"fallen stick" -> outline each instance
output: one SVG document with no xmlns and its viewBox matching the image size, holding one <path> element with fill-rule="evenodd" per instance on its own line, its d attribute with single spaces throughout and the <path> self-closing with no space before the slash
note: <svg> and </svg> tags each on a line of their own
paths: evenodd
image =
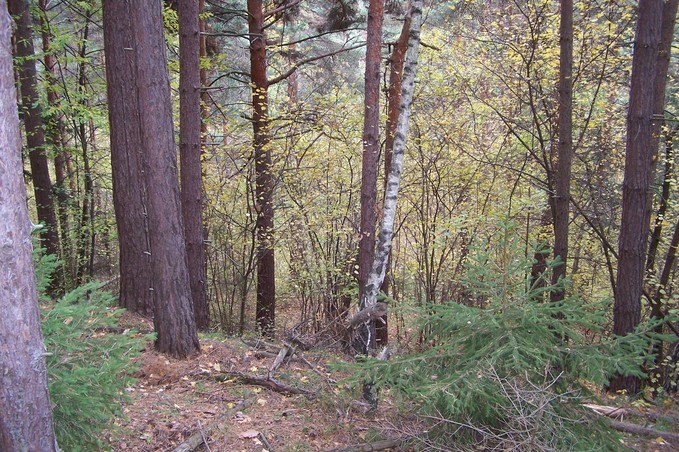
<svg viewBox="0 0 679 452">
<path fill-rule="evenodd" d="M 243 409 L 248 407 L 252 404 L 252 400 L 246 400 L 241 402 L 225 413 L 221 415 L 210 425 L 204 429 L 199 428 L 199 431 L 190 436 L 189 438 L 175 448 L 173 452 L 189 452 L 194 450 L 204 443 L 207 444 L 206 440 L 212 431 L 217 429 L 221 429 L 223 424 L 229 421 L 232 416 Z"/>
<path fill-rule="evenodd" d="M 246 384 L 261 386 L 276 392 L 287 394 L 315 395 L 313 392 L 293 387 L 274 379 L 270 377 L 262 377 L 253 375 L 249 375 L 238 372 L 223 372 L 222 374 L 214 376 L 214 380 L 222 382 L 232 379 L 236 379 Z"/>
</svg>

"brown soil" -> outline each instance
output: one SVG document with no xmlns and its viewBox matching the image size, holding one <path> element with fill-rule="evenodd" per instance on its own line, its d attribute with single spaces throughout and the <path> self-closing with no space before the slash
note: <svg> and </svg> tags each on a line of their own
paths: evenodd
<svg viewBox="0 0 679 452">
<path fill-rule="evenodd" d="M 359 393 L 342 384 L 329 384 L 328 364 L 337 354 L 324 350 L 304 353 L 304 357 L 316 367 L 316 372 L 303 362 L 287 361 L 272 375 L 279 381 L 293 387 L 309 390 L 314 395 L 286 395 L 261 387 L 243 383 L 232 377 L 223 382 L 217 381 L 226 377 L 226 371 L 266 377 L 274 357 L 260 357 L 256 349 L 235 338 L 222 340 L 202 339 L 202 354 L 187 360 L 174 360 L 154 351 L 151 342 L 138 360 L 142 367 L 133 374 L 139 381 L 127 390 L 131 400 L 123 409 L 126 419 L 116 420 L 117 429 L 106 433 L 112 450 L 129 451 L 171 451 L 193 434 L 205 431 L 209 449 L 203 445 L 194 450 L 227 451 L 317 451 L 337 449 L 402 436 L 396 425 L 402 422 L 392 402 L 382 397 L 377 410 L 368 412 L 366 405 L 361 403 Z M 136 318 L 126 313 L 120 323 L 131 327 Z M 224 414 L 237 407 L 242 403 L 251 403 L 224 419 Z M 144 329 L 151 327 L 147 321 L 138 318 L 137 328 Z M 331 378 L 341 379 L 336 373 Z"/>
</svg>

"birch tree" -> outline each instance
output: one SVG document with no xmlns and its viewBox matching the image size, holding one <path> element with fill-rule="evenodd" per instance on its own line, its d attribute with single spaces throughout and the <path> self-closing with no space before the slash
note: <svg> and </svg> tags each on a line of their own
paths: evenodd
<svg viewBox="0 0 679 452">
<path fill-rule="evenodd" d="M 375 255 L 365 288 L 362 303 L 363 308 L 354 319 L 363 319 L 361 328 L 367 332 L 366 336 L 359 335 L 360 343 L 353 346 L 366 355 L 374 343 L 374 338 L 370 334 L 370 324 L 374 316 L 370 315 L 371 312 L 382 314 L 384 308 L 377 303 L 377 295 L 384 279 L 394 231 L 394 224 L 405 151 L 406 137 L 408 132 L 418 59 L 421 22 L 422 16 L 422 0 L 413 0 L 411 7 L 411 26 L 408 35 L 408 47 L 403 74 L 400 113 L 396 130 L 394 136 L 393 154 L 385 191 L 382 219 L 380 225 Z"/>
</svg>

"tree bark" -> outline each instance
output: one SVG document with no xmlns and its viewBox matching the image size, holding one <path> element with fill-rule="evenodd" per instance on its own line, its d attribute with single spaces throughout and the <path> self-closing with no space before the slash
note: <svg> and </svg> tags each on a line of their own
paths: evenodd
<svg viewBox="0 0 679 452">
<path fill-rule="evenodd" d="M 408 43 L 408 36 L 410 28 L 411 20 L 409 12 L 405 17 L 400 36 L 395 44 L 391 55 L 390 64 L 389 82 L 387 94 L 387 116 L 384 161 L 384 187 L 385 193 L 388 180 L 388 175 L 392 159 L 395 135 L 400 111 L 402 84 L 403 70 Z M 384 315 L 376 324 L 376 346 L 388 344 L 388 316 Z M 388 260 L 384 278 L 380 290 L 386 294 L 389 294 L 390 284 L 389 271 L 391 264 L 391 255 Z"/>
<path fill-rule="evenodd" d="M 15 87 L 13 81 L 12 54 L 10 39 L 11 26 L 5 0 L 0 0 L 0 175 L 0 260 L 2 267 L 0 274 L 0 340 L 0 364 L 2 368 L 2 383 L 0 387 L 0 449 L 7 451 L 57 451 L 51 416 L 43 340 L 41 332 L 31 245 L 31 225 L 26 204 L 26 191 L 22 175 L 23 165 L 20 157 L 22 144 L 20 136 Z"/>
<path fill-rule="evenodd" d="M 257 244 L 257 283 L 256 324 L 263 334 L 272 335 L 275 324 L 275 269 L 274 246 L 274 214 L 273 199 L 274 183 L 272 171 L 272 158 L 270 148 L 270 126 L 268 112 L 268 87 L 266 49 L 263 7 L 261 0 L 247 0 L 248 12 L 253 115 L 254 153 L 256 182 L 255 187 L 257 217 L 256 222 Z"/>
<path fill-rule="evenodd" d="M 552 204 L 554 211 L 554 258 L 558 261 L 553 269 L 552 283 L 555 284 L 566 276 L 568 253 L 570 190 L 571 169 L 573 153 L 572 132 L 572 84 L 573 46 L 573 5 L 572 0 L 561 0 L 560 31 L 560 53 L 558 127 L 559 142 L 555 176 L 555 187 Z M 550 293 L 551 302 L 557 302 L 562 301 L 565 295 L 563 287 Z"/>
<path fill-rule="evenodd" d="M 383 212 L 375 256 L 365 289 L 364 302 L 364 309 L 369 309 L 377 303 L 377 295 L 385 275 L 386 267 L 390 252 L 399 190 L 405 150 L 406 137 L 408 132 L 419 48 L 419 43 L 422 12 L 422 0 L 413 0 L 411 7 L 411 27 L 409 32 L 408 47 L 403 75 L 403 81 L 401 103 L 398 124 L 395 135 L 392 162 L 385 194 Z M 360 348 L 365 353 L 369 350 L 370 338 L 365 342 L 361 336 Z M 354 349 L 359 349 L 355 344 Z"/>
<path fill-rule="evenodd" d="M 26 132 L 26 140 L 28 149 L 38 217 L 38 221 L 43 224 L 44 228 L 41 232 L 41 238 L 48 254 L 60 256 L 60 249 L 56 216 L 51 195 L 52 188 L 47 157 L 45 151 L 46 145 L 43 126 L 42 113 L 37 85 L 37 76 L 33 41 L 32 22 L 27 0 L 9 0 L 8 4 L 9 12 L 15 18 L 16 28 L 16 55 L 20 60 L 18 67 L 22 116 Z"/>
<path fill-rule="evenodd" d="M 130 20 L 131 24 L 136 88 L 140 122 L 141 147 L 145 154 L 143 170 L 146 189 L 154 303 L 154 326 L 157 334 L 156 347 L 158 351 L 178 358 L 182 358 L 199 353 L 200 349 L 193 313 L 180 201 L 169 79 L 167 67 L 161 0 L 151 2 L 129 2 L 129 16 L 118 17 L 119 22 Z M 106 0 L 111 5 L 118 0 Z"/>
<path fill-rule="evenodd" d="M 193 308 L 196 325 L 199 330 L 207 330 L 209 326 L 209 318 L 206 291 L 206 261 L 204 249 L 203 222 L 202 214 L 203 210 L 201 158 L 200 40 L 199 23 L 200 4 L 195 1 L 183 1 L 178 3 L 180 62 L 180 78 L 179 82 L 180 102 L 180 163 L 182 212 L 184 225 Z"/>
<path fill-rule="evenodd" d="M 113 197 L 119 244 L 119 269 L 120 275 L 119 304 L 129 310 L 149 317 L 153 316 L 153 286 L 151 268 L 151 253 L 148 232 L 148 216 L 144 178 L 144 157 L 142 149 L 141 124 L 137 90 L 134 46 L 131 24 L 126 18 L 132 17 L 128 1 L 103 1 L 103 16 L 110 131 L 110 141 L 113 187 Z"/>
<path fill-rule="evenodd" d="M 358 262 L 359 270 L 359 309 L 366 308 L 365 293 L 369 275 L 375 252 L 377 179 L 380 146 L 379 137 L 379 109 L 382 30 L 384 11 L 384 0 L 370 0 L 368 12 L 366 62 L 365 60 L 365 81 L 364 122 L 362 139 L 363 145 L 361 187 L 361 205 L 359 252 Z M 367 330 L 359 332 L 362 337 L 361 342 L 367 342 L 369 347 L 373 347 L 375 343 L 375 322 L 369 322 L 366 326 Z"/>
<path fill-rule="evenodd" d="M 619 241 L 619 256 L 613 316 L 614 326 L 614 334 L 623 336 L 633 331 L 640 321 L 640 302 L 643 290 L 646 243 L 650 227 L 651 200 L 650 196 L 653 179 L 654 159 L 657 152 L 657 143 L 653 138 L 654 82 L 657 72 L 657 62 L 660 46 L 663 0 L 640 0 L 638 10 L 638 21 L 633 57 L 629 107 L 627 119 L 627 138 L 625 168 L 623 184 L 622 214 Z M 615 375 L 611 380 L 609 389 L 613 391 L 625 390 L 630 394 L 636 394 L 640 389 L 640 378 L 631 376 Z"/>
</svg>

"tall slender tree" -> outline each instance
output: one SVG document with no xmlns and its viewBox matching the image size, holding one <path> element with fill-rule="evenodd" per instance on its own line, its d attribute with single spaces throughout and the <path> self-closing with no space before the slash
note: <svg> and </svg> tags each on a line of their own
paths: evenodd
<svg viewBox="0 0 679 452">
<path fill-rule="evenodd" d="M 153 316 L 153 286 L 151 268 L 151 253 L 148 234 L 148 216 L 143 166 L 144 158 L 140 126 L 141 122 L 136 82 L 135 54 L 133 50 L 135 46 L 130 21 L 120 19 L 131 17 L 129 1 L 103 1 L 103 15 L 108 103 L 113 190 L 113 197 L 119 244 L 119 304 L 131 311 L 149 316 Z"/>
<path fill-rule="evenodd" d="M 389 63 L 389 83 L 387 93 L 387 114 L 384 159 L 384 187 L 386 192 L 389 171 L 391 166 L 394 144 L 400 109 L 402 89 L 403 71 L 408 43 L 411 20 L 409 4 L 400 35 L 393 48 Z M 386 345 L 388 341 L 388 316 L 384 315 L 376 324 L 376 345 Z M 387 263 L 385 274 L 380 290 L 386 294 L 389 292 L 390 286 L 389 269 L 391 261 L 391 256 Z"/>
<path fill-rule="evenodd" d="M 31 229 L 26 202 L 26 190 L 22 176 L 21 143 L 12 65 L 12 55 L 10 37 L 11 23 L 7 13 L 5 0 L 0 0 L 0 219 L 0 259 L 2 266 L 0 273 L 0 343 L 0 362 L 2 366 L 2 381 L 0 388 L 0 449 L 7 451 L 58 451 L 52 424 L 43 341 L 41 331 L 31 244 Z"/>
<path fill-rule="evenodd" d="M 555 176 L 554 192 L 552 196 L 552 204 L 554 224 L 554 257 L 559 260 L 553 271 L 552 277 L 554 284 L 566 276 L 568 249 L 571 171 L 573 150 L 572 133 L 572 109 L 573 97 L 572 92 L 573 82 L 572 77 L 573 55 L 573 7 L 572 0 L 561 0 L 560 27 L 560 55 L 558 121 L 558 134 L 559 140 Z M 556 302 L 564 299 L 564 290 L 556 290 L 551 293 L 551 301 Z"/>
<path fill-rule="evenodd" d="M 657 72 L 658 53 L 660 48 L 663 0 L 640 0 L 638 7 L 638 21 L 634 48 L 627 123 L 626 155 L 623 188 L 621 226 L 618 247 L 618 265 L 613 316 L 615 334 L 623 336 L 633 331 L 640 321 L 640 306 L 643 288 L 646 248 L 650 227 L 651 201 L 650 194 L 653 181 L 654 160 L 657 152 L 657 141 L 653 138 L 654 84 Z M 632 395 L 640 390 L 640 378 L 632 376 L 615 375 L 610 381 L 610 390 L 625 390 Z"/>
<path fill-rule="evenodd" d="M 257 286 L 256 319 L 257 325 L 264 334 L 272 334 L 275 323 L 275 267 L 274 244 L 274 214 L 273 199 L 274 183 L 272 171 L 272 157 L 269 145 L 271 140 L 268 107 L 267 48 L 264 21 L 265 17 L 262 0 L 247 0 L 249 33 L 253 115 L 252 120 L 254 136 L 255 185 L 256 207 L 257 259 Z"/>
<path fill-rule="evenodd" d="M 384 0 L 370 0 L 368 12 L 367 35 L 367 43 L 365 63 L 364 125 L 362 138 L 363 146 L 362 158 L 360 235 L 358 261 L 359 309 L 366 308 L 365 289 L 374 256 L 375 248 L 377 181 L 380 148 L 379 133 L 379 109 L 381 61 L 382 29 L 384 14 Z M 367 341 L 373 346 L 375 339 L 375 322 L 370 322 L 367 326 L 367 330 L 360 333 L 363 337 L 362 342 Z"/>
<path fill-rule="evenodd" d="M 21 95 L 21 112 L 26 134 L 26 138 L 38 217 L 38 221 L 44 225 L 41 235 L 44 246 L 49 254 L 60 255 L 60 250 L 57 221 L 52 198 L 52 185 L 49 170 L 48 160 L 45 151 L 46 144 L 43 126 L 42 111 L 37 88 L 38 84 L 33 39 L 33 28 L 32 21 L 27 0 L 9 0 L 8 5 L 10 14 L 14 17 L 16 25 L 16 47 L 17 65 Z"/>
<path fill-rule="evenodd" d="M 203 222 L 203 194 L 201 162 L 201 105 L 200 26 L 199 22 L 200 4 L 195 1 L 180 1 L 178 5 L 180 61 L 179 99 L 180 103 L 180 128 L 179 133 L 182 216 L 183 216 L 193 308 L 197 329 L 206 330 L 209 326 L 209 318 L 206 291 L 206 261 L 204 249 Z"/>
</svg>

